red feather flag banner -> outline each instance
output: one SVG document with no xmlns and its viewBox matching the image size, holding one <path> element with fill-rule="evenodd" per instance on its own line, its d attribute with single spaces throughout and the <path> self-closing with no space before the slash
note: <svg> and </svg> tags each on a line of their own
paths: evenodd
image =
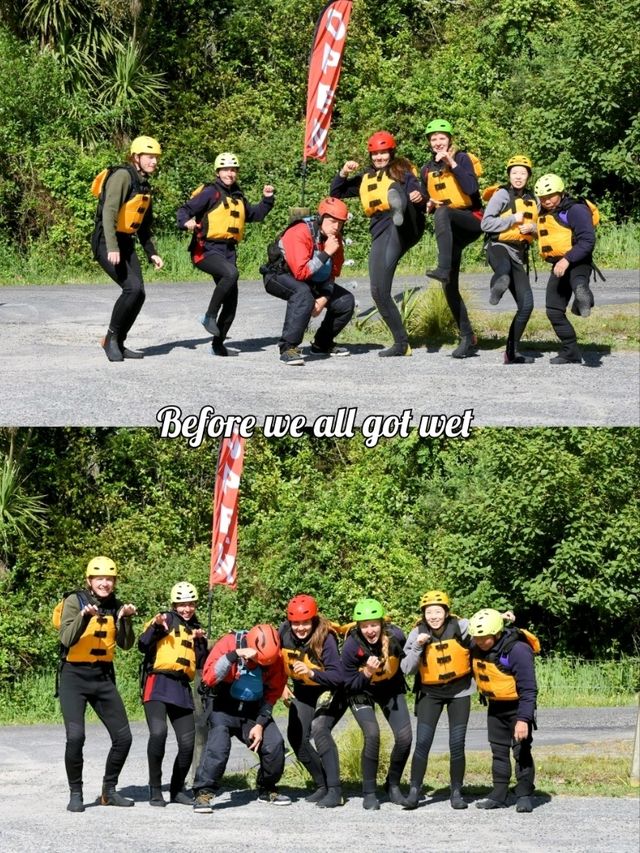
<svg viewBox="0 0 640 853">
<path fill-rule="evenodd" d="M 352 0 L 330 0 L 324 8 L 317 22 L 312 45 L 309 68 L 304 153 L 304 161 L 310 158 L 326 161 L 327 138 L 332 116 L 335 95 L 341 71 L 343 54 L 352 7 Z"/>
<path fill-rule="evenodd" d="M 220 445 L 215 484 L 212 526 L 212 539 L 209 588 L 216 584 L 224 584 L 235 590 L 237 583 L 237 566 L 236 562 L 237 546 L 238 504 L 240 480 L 244 461 L 245 440 L 235 430 L 230 437 L 223 439 Z"/>
</svg>

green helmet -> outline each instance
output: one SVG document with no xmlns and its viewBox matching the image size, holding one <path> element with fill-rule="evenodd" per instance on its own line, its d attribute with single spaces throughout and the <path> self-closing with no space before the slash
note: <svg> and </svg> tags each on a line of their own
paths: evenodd
<svg viewBox="0 0 640 853">
<path fill-rule="evenodd" d="M 558 175 L 551 173 L 542 176 L 536 183 L 534 189 L 535 195 L 539 196 L 546 196 L 564 192 L 565 186 L 563 180 Z"/>
<path fill-rule="evenodd" d="M 385 615 L 384 609 L 381 603 L 374 599 L 360 599 L 354 607 L 353 616 L 353 620 L 358 622 L 379 619 L 383 619 Z"/>
<path fill-rule="evenodd" d="M 231 152 L 224 152 L 216 156 L 214 163 L 214 170 L 217 171 L 223 168 L 232 168 L 239 169 L 239 162 L 237 156 Z"/>
<path fill-rule="evenodd" d="M 501 633 L 504 628 L 504 621 L 500 612 L 494 609 L 485 608 L 473 615 L 469 621 L 468 630 L 471 637 L 480 637 L 493 635 Z"/>
<path fill-rule="evenodd" d="M 451 125 L 448 121 L 441 119 L 434 119 L 426 126 L 426 135 L 428 136 L 434 133 L 445 133 L 449 135 L 453 135 L 453 130 Z"/>
</svg>

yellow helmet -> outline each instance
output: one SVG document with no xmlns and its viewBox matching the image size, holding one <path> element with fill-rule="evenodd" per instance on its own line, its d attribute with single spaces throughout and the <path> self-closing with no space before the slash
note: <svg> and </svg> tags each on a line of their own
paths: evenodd
<svg viewBox="0 0 640 853">
<path fill-rule="evenodd" d="M 439 605 L 448 609 L 450 609 L 450 601 L 449 596 L 445 592 L 438 590 L 431 590 L 423 594 L 420 601 L 420 608 L 422 609 L 430 605 Z"/>
<path fill-rule="evenodd" d="M 485 608 L 473 615 L 469 621 L 468 630 L 471 637 L 480 637 L 493 635 L 501 633 L 504 628 L 504 621 L 502 616 L 499 611 L 489 608 Z"/>
<path fill-rule="evenodd" d="M 115 562 L 109 558 L 104 556 L 96 556 L 88 562 L 86 570 L 86 578 L 100 576 L 117 578 L 117 570 Z"/>
<path fill-rule="evenodd" d="M 132 142 L 130 148 L 130 152 L 132 155 L 137 154 L 147 154 L 160 156 L 162 152 L 161 147 L 157 140 L 149 136 L 138 136 Z"/>
<path fill-rule="evenodd" d="M 222 152 L 215 158 L 214 165 L 214 169 L 216 172 L 224 168 L 232 168 L 239 169 L 240 165 L 237 156 L 231 152 Z"/>
<path fill-rule="evenodd" d="M 506 165 L 506 170 L 508 175 L 511 168 L 515 166 L 522 166 L 528 169 L 530 176 L 533 168 L 531 159 L 525 155 L 521 154 L 517 154 L 509 159 Z"/>
<path fill-rule="evenodd" d="M 563 180 L 557 175 L 552 173 L 548 173 L 539 178 L 535 185 L 534 190 L 536 196 L 545 196 L 552 195 L 563 192 L 565 187 Z"/>
<path fill-rule="evenodd" d="M 188 603 L 194 603 L 198 601 L 198 594 L 194 585 L 189 582 L 178 582 L 172 587 L 170 595 L 171 604 Z"/>
</svg>

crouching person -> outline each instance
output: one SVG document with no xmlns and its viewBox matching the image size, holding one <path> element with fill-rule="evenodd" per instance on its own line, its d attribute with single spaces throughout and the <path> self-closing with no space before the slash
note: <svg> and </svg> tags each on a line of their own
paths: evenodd
<svg viewBox="0 0 640 853">
<path fill-rule="evenodd" d="M 472 667 L 478 689 L 488 706 L 488 734 L 492 755 L 492 776 L 493 788 L 487 799 L 477 802 L 476 807 L 484 809 L 504 808 L 507 804 L 508 788 L 511 776 L 510 748 L 514 755 L 516 782 L 516 812 L 532 812 L 533 806 L 531 798 L 535 787 L 535 769 L 531 749 L 536 707 L 537 689 L 533 654 L 539 650 L 538 640 L 531 633 L 512 627 L 504 627 L 503 616 L 495 609 L 484 609 L 477 612 L 469 622 L 468 630 L 474 642 L 471 647 Z"/>
<path fill-rule="evenodd" d="M 345 202 L 329 196 L 320 203 L 317 216 L 306 218 L 289 226 L 277 241 L 269 247 L 269 263 L 261 268 L 266 292 L 288 302 L 279 346 L 281 362 L 290 365 L 303 365 L 304 361 L 299 347 L 310 319 L 326 312 L 311 345 L 311 353 L 330 356 L 349 356 L 348 349 L 335 345 L 335 338 L 351 320 L 355 305 L 354 295 L 334 282 L 341 272 L 344 259 L 342 231 L 349 214 Z"/>
<path fill-rule="evenodd" d="M 194 812 L 210 813 L 230 755 L 232 734 L 258 755 L 260 764 L 258 775 L 258 800 L 276 805 L 290 805 L 290 798 L 279 793 L 276 786 L 284 771 L 285 751 L 283 738 L 272 717 L 272 709 L 285 688 L 286 678 L 278 634 L 271 625 L 260 624 L 247 631 L 229 632 L 217 641 L 209 653 L 203 671 L 202 682 L 208 690 L 208 738 L 195 778 L 193 788 L 195 796 Z"/>
</svg>

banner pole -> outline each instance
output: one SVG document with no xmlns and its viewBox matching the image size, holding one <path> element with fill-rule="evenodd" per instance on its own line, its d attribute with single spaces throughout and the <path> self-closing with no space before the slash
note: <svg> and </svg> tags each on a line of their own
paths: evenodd
<svg viewBox="0 0 640 853">
<path fill-rule="evenodd" d="M 301 200 L 300 205 L 303 209 L 305 206 L 305 194 L 306 186 L 307 164 L 307 160 L 305 156 L 302 161 L 301 172 L 302 177 Z"/>
</svg>

